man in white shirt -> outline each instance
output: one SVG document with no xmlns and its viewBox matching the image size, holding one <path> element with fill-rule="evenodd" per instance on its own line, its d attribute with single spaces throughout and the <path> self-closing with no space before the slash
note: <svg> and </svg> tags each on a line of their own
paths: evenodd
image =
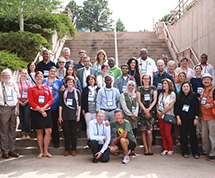
<svg viewBox="0 0 215 178">
<path fill-rule="evenodd" d="M 100 160 L 103 162 L 108 162 L 109 160 L 109 156 L 110 152 L 108 146 L 110 142 L 111 137 L 110 134 L 110 126 L 106 126 L 105 123 L 104 118 L 105 120 L 105 111 L 101 110 L 99 110 L 96 116 L 96 119 L 90 121 L 89 126 L 89 139 L 88 144 L 93 154 L 93 158 L 92 162 L 95 163 L 97 163 L 99 159 Z"/>
<path fill-rule="evenodd" d="M 155 62 L 152 58 L 148 57 L 148 53 L 147 49 L 144 48 L 140 50 L 140 58 L 136 59 L 138 60 L 139 69 L 141 70 L 143 76 L 143 74 L 149 74 L 151 77 L 151 84 L 153 81 L 153 75 L 157 72 L 157 68 Z"/>
<path fill-rule="evenodd" d="M 86 87 L 87 86 L 86 79 L 89 74 L 90 76 L 90 74 L 95 76 L 96 78 L 97 76 L 97 71 L 94 69 L 90 67 L 90 58 L 91 57 L 88 56 L 84 57 L 84 67 L 77 70 L 77 76 L 79 79 L 80 80 L 82 89 Z"/>
<path fill-rule="evenodd" d="M 0 82 L 0 136 L 1 148 L 3 152 L 2 157 L 6 159 L 10 156 L 14 157 L 18 157 L 20 155 L 19 154 L 15 152 L 15 145 L 16 131 L 15 133 L 16 125 L 16 117 L 19 113 L 19 107 L 18 103 L 19 93 L 18 87 L 16 83 L 11 81 L 11 78 L 12 74 L 10 70 L 11 69 L 4 69 L 1 74 L 2 80 L 2 82 Z"/>
</svg>

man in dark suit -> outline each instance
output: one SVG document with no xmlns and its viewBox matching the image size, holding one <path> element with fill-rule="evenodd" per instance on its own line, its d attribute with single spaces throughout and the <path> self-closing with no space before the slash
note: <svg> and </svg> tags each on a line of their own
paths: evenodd
<svg viewBox="0 0 215 178">
<path fill-rule="evenodd" d="M 90 58 L 91 57 L 88 56 L 84 57 L 84 67 L 77 70 L 77 76 L 79 79 L 80 80 L 82 89 L 86 87 L 87 86 L 86 79 L 88 75 L 95 75 L 93 76 L 97 77 L 97 71 L 91 67 L 90 66 Z"/>
</svg>

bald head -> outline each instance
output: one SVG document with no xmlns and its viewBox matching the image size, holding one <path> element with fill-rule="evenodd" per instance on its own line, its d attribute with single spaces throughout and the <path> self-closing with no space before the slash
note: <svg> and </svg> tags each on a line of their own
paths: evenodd
<svg viewBox="0 0 215 178">
<path fill-rule="evenodd" d="M 157 67 L 160 73 L 164 72 L 165 63 L 164 62 L 162 59 L 159 59 L 157 62 Z"/>
</svg>

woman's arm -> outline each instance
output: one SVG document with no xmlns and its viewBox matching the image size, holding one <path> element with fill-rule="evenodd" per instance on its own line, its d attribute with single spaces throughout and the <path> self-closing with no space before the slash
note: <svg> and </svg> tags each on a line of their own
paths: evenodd
<svg viewBox="0 0 215 178">
<path fill-rule="evenodd" d="M 123 110 L 126 115 L 131 116 L 132 113 L 131 112 L 127 107 L 125 100 L 125 97 L 123 92 L 120 97 L 120 100 L 121 106 Z"/>
<path fill-rule="evenodd" d="M 140 91 L 137 91 L 136 94 L 137 100 L 139 104 L 139 105 L 143 110 L 144 111 L 146 109 L 141 101 Z"/>
</svg>

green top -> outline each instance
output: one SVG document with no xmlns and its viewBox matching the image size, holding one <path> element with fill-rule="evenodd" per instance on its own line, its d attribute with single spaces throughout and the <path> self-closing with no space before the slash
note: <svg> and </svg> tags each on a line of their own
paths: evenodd
<svg viewBox="0 0 215 178">
<path fill-rule="evenodd" d="M 125 131 L 129 132 L 127 133 L 127 137 L 126 137 L 127 139 L 136 143 L 137 143 L 135 137 L 133 133 L 133 131 L 129 122 L 130 121 L 124 120 L 125 121 L 121 124 L 120 124 L 116 121 L 111 121 L 110 123 L 111 127 L 112 127 L 116 128 L 117 132 L 117 133 L 120 137 L 124 132 Z"/>
<path fill-rule="evenodd" d="M 114 75 L 114 79 L 115 79 L 120 76 L 121 76 L 122 72 L 121 71 L 118 67 L 114 66 L 114 67 L 110 69 L 110 73 L 111 71 Z"/>
</svg>

